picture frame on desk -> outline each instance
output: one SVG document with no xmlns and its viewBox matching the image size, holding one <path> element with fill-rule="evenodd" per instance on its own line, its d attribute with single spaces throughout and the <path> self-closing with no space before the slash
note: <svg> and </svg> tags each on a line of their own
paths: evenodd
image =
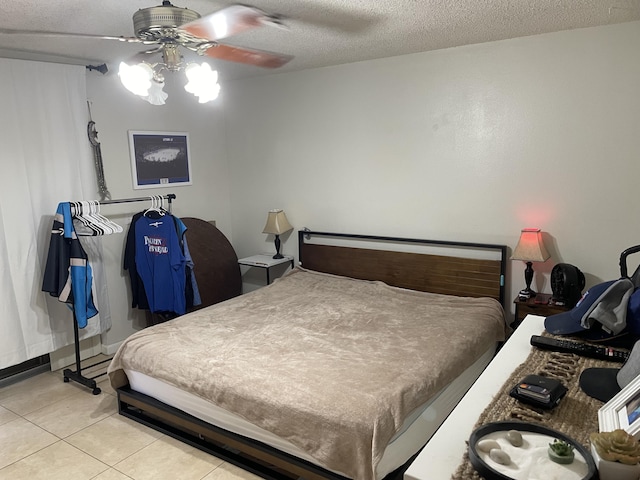
<svg viewBox="0 0 640 480">
<path fill-rule="evenodd" d="M 602 407 L 598 410 L 598 416 L 599 428 L 601 432 L 611 431 L 618 429 L 622 429 L 626 431 L 637 439 L 640 439 L 640 376 L 638 376 Z"/>
</svg>

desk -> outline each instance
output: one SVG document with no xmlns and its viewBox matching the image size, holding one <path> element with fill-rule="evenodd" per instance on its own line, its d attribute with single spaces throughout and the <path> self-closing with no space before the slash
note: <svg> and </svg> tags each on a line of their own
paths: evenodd
<svg viewBox="0 0 640 480">
<path fill-rule="evenodd" d="M 279 259 L 274 259 L 272 255 L 263 254 L 259 254 L 237 260 L 240 265 L 264 269 L 266 271 L 267 285 L 270 284 L 270 269 L 275 266 L 283 264 L 290 263 L 291 268 L 294 269 L 294 257 L 286 255 Z"/>
<path fill-rule="evenodd" d="M 528 315 L 505 344 L 430 440 L 404 474 L 404 480 L 449 480 L 460 464 L 466 448 L 465 441 L 469 439 L 477 420 L 496 394 L 511 375 L 514 369 L 528 357 L 531 350 L 530 339 L 532 335 L 540 335 L 544 330 L 544 317 L 540 316 Z"/>
</svg>

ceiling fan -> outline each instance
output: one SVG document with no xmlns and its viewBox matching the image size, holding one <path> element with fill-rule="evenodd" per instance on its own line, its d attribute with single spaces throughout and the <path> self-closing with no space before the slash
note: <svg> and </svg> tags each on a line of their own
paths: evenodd
<svg viewBox="0 0 640 480">
<path fill-rule="evenodd" d="M 266 25 L 283 26 L 281 16 L 267 13 L 252 6 L 235 4 L 204 16 L 192 10 L 174 6 L 168 0 L 164 0 L 162 5 L 138 10 L 133 16 L 134 37 L 116 36 L 45 31 L 6 29 L 0 28 L 0 34 L 34 35 L 56 37 L 95 38 L 147 45 L 158 45 L 156 49 L 149 50 L 143 53 L 162 53 L 164 63 L 167 70 L 177 70 L 181 68 L 180 46 L 204 56 L 268 68 L 278 68 L 290 61 L 294 56 L 240 47 L 219 43 L 220 39 L 251 29 Z"/>
<path fill-rule="evenodd" d="M 196 12 L 186 8 L 175 7 L 167 0 L 160 6 L 141 9 L 133 14 L 134 37 L 99 35 L 89 34 L 7 29 L 0 28 L 0 34 L 35 35 L 54 37 L 67 37 L 111 40 L 157 46 L 140 54 L 125 62 L 121 62 L 118 74 L 122 83 L 128 90 L 154 105 L 163 105 L 168 95 L 163 91 L 164 83 L 163 71 L 175 72 L 184 70 L 188 80 L 185 90 L 197 97 L 200 103 L 206 103 L 217 98 L 220 88 L 217 71 L 212 71 L 208 64 L 184 63 L 180 49 L 185 48 L 203 56 L 268 68 L 278 68 L 290 61 L 294 56 L 222 44 L 218 40 L 264 25 L 283 26 L 281 17 L 247 5 L 232 5 L 202 17 Z M 162 53 L 162 62 L 152 62 L 140 59 L 140 55 Z M 107 69 L 104 65 L 92 68 L 105 73 Z"/>
</svg>

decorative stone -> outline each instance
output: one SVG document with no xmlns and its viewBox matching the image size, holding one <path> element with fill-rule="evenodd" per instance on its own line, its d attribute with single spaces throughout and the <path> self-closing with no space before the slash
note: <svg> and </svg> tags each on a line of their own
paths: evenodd
<svg viewBox="0 0 640 480">
<path fill-rule="evenodd" d="M 486 440 L 481 440 L 477 443 L 476 448 L 480 451 L 487 453 L 489 453 L 492 449 L 496 449 L 500 450 L 501 448 L 497 441 L 490 439 L 484 439 Z"/>
<path fill-rule="evenodd" d="M 511 461 L 511 460 L 508 454 L 500 449 L 491 449 L 489 453 L 489 457 L 497 463 L 503 465 L 508 465 Z"/>
<path fill-rule="evenodd" d="M 515 430 L 511 430 L 507 433 L 506 437 L 510 444 L 516 447 L 521 447 L 523 444 L 523 438 L 520 432 L 519 432 Z"/>
</svg>

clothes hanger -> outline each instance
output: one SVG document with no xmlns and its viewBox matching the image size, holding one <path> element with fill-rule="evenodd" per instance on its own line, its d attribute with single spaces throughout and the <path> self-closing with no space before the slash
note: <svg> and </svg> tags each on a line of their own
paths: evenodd
<svg viewBox="0 0 640 480">
<path fill-rule="evenodd" d="M 111 231 L 107 233 L 120 233 L 124 230 L 122 227 L 108 218 L 104 216 L 100 213 L 100 201 L 89 201 L 90 205 L 91 217 L 96 219 L 98 223 L 106 229 Z"/>
<path fill-rule="evenodd" d="M 123 227 L 111 220 L 107 217 L 102 216 L 100 213 L 100 203 L 99 201 L 95 201 L 97 212 L 100 218 L 101 217 L 110 225 L 115 229 L 116 233 L 122 233 L 123 231 Z"/>
<path fill-rule="evenodd" d="M 123 228 L 118 224 L 103 216 L 100 212 L 100 205 L 98 201 L 71 201 L 70 204 L 72 212 L 72 217 L 78 220 L 84 226 L 92 233 L 82 232 L 76 232 L 81 236 L 90 236 L 105 235 L 123 232 Z"/>
<path fill-rule="evenodd" d="M 95 227 L 100 230 L 101 230 L 103 235 L 111 234 L 115 232 L 112 228 L 95 215 L 94 211 L 94 207 L 91 201 L 82 201 L 81 204 L 82 204 L 85 218 Z"/>
<path fill-rule="evenodd" d="M 96 218 L 93 212 L 93 207 L 90 201 L 80 201 L 83 211 L 83 215 L 90 223 L 90 225 L 100 232 L 99 235 L 104 235 L 113 233 L 113 230 L 104 224 L 100 219 Z"/>
<path fill-rule="evenodd" d="M 82 202 L 69 202 L 73 207 L 74 213 L 72 216 L 78 220 L 79 220 L 82 225 L 89 229 L 91 233 L 87 233 L 81 232 L 76 234 L 83 236 L 92 236 L 101 235 L 105 232 L 100 228 L 87 218 L 85 210 L 83 207 Z"/>
<path fill-rule="evenodd" d="M 151 207 L 148 208 L 144 213 L 145 217 L 147 214 L 151 212 L 155 212 L 161 216 L 164 216 L 166 212 L 161 208 L 161 204 L 162 198 L 163 197 L 155 195 L 157 196 L 150 196 L 150 199 L 152 203 Z"/>
<path fill-rule="evenodd" d="M 159 206 L 160 209 L 163 215 L 167 215 L 167 214 L 171 215 L 171 212 L 164 207 L 164 197 L 162 196 L 158 196 Z"/>
</svg>

